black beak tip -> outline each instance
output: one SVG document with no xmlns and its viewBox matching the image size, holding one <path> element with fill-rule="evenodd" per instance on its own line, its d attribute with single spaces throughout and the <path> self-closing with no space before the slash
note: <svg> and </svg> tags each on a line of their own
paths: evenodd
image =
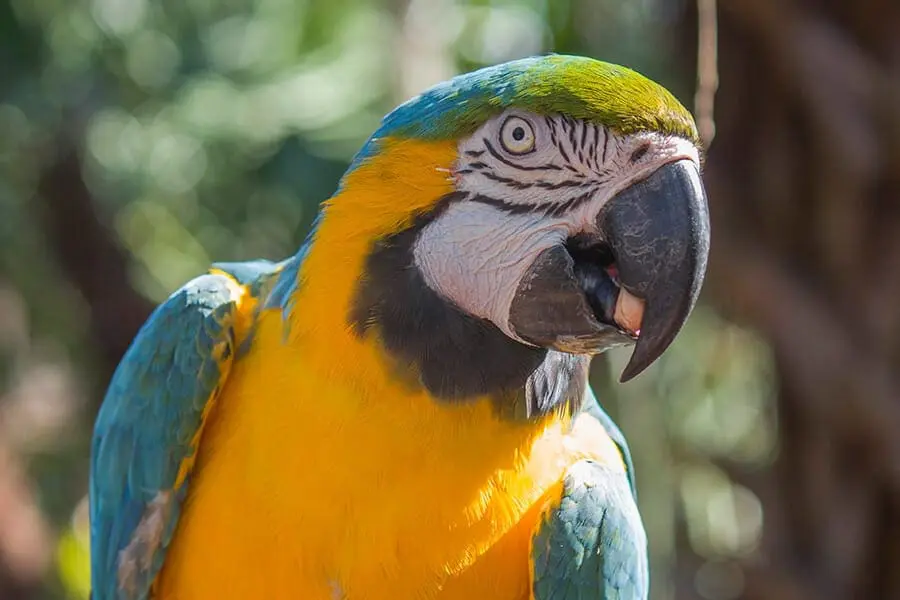
<svg viewBox="0 0 900 600">
<path fill-rule="evenodd" d="M 636 346 L 628 363 L 624 369 L 619 379 L 620 383 L 625 383 L 631 380 L 640 374 L 656 361 L 669 346 L 676 335 L 678 330 L 667 333 L 663 337 L 655 341 L 645 339 L 643 345 L 639 336 Z"/>
<path fill-rule="evenodd" d="M 643 371 L 650 364 L 636 364 L 632 355 L 632 358 L 626 366 L 619 379 L 619 382 L 624 384 L 631 380 Z"/>
</svg>

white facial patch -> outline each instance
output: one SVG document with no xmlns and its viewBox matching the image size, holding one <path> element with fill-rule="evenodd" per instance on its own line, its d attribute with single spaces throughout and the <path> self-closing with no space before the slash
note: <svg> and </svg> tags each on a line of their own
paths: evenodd
<svg viewBox="0 0 900 600">
<path fill-rule="evenodd" d="M 508 111 L 490 120 L 459 144 L 459 157 L 453 171 L 458 191 L 467 193 L 422 230 L 414 247 L 414 259 L 428 286 L 469 314 L 489 320 L 515 340 L 508 323 L 509 309 L 521 280 L 540 252 L 565 242 L 567 238 L 580 233 L 596 233 L 596 218 L 603 205 L 618 192 L 668 163 L 685 158 L 699 164 L 698 150 L 688 139 L 654 133 L 619 135 L 602 126 L 562 116 L 541 116 L 522 111 Z"/>
<path fill-rule="evenodd" d="M 492 321 L 509 336 L 514 337 L 507 324 L 509 308 L 520 281 L 537 256 L 544 250 L 564 242 L 568 235 L 568 226 L 562 218 L 549 219 L 537 214 L 509 214 L 487 204 L 463 201 L 449 206 L 443 214 L 423 229 L 414 248 L 415 262 L 430 287 L 468 313 Z"/>
</svg>

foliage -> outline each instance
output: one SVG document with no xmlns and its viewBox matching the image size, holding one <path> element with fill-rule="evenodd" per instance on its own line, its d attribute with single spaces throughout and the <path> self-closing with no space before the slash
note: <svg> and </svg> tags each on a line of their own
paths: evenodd
<svg viewBox="0 0 900 600">
<path fill-rule="evenodd" d="M 41 519 L 28 532 L 32 571 L 41 583 L 22 597 L 86 598 L 86 465 L 91 422 L 109 373 L 101 324 L 105 313 L 120 310 L 112 294 L 90 296 L 69 269 L 80 260 L 89 280 L 157 302 L 213 261 L 290 255 L 303 238 L 320 201 L 329 196 L 353 153 L 391 107 L 428 85 L 466 69 L 550 50 L 587 55 L 631 66 L 666 85 L 689 106 L 692 84 L 677 69 L 666 31 L 673 26 L 679 2 L 644 0 L 622 3 L 611 0 L 333 0 L 329 2 L 306 0 L 14 0 L 0 6 L 0 367 L 0 453 L 7 449 L 27 471 L 23 506 L 38 505 Z M 760 533 L 762 512 L 755 495 L 730 481 L 726 463 L 764 464 L 773 454 L 768 357 L 764 345 L 703 307 L 665 359 L 634 383 L 620 388 L 611 381 L 624 364 L 621 353 L 597 364 L 595 376 L 600 396 L 622 423 L 636 455 L 641 503 L 653 548 L 654 598 L 668 598 L 679 552 L 696 553 L 710 566 L 697 572 L 697 590 L 706 597 L 727 598 L 741 586 L 716 560 L 753 553 Z M 52 182 L 54 165 L 73 151 L 96 218 L 126 258 L 125 281 L 78 251 L 97 241 L 88 237 L 61 253 L 53 220 L 76 206 L 77 188 Z M 64 221 L 62 231 L 76 240 L 89 234 Z M 8 472 L 0 461 L 0 496 Z M 6 543 L 0 526 L 0 557 Z"/>
</svg>

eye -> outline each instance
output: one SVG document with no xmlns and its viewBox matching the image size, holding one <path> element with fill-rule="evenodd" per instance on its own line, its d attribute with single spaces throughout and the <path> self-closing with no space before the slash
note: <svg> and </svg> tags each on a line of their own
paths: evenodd
<svg viewBox="0 0 900 600">
<path fill-rule="evenodd" d="M 501 128 L 500 135 L 500 140 L 503 147 L 508 153 L 519 155 L 528 153 L 534 150 L 535 146 L 535 135 L 531 124 L 523 118 L 514 116 L 510 116 L 504 122 Z"/>
</svg>

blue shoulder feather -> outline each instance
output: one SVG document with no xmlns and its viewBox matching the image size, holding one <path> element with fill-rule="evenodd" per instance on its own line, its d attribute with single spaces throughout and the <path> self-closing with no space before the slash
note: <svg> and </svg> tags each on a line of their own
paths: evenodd
<svg viewBox="0 0 900 600">
<path fill-rule="evenodd" d="M 190 467 L 208 404 L 214 399 L 225 378 L 234 354 L 233 320 L 240 283 L 224 274 L 207 274 L 192 280 L 158 307 L 143 326 L 115 372 L 96 421 L 92 445 L 90 481 L 91 572 L 92 600 L 147 599 L 152 582 L 162 565 L 165 553 L 173 535 L 188 484 Z"/>
<path fill-rule="evenodd" d="M 649 578 L 646 534 L 637 508 L 633 464 L 628 445 L 620 429 L 598 403 L 592 391 L 587 388 L 583 411 L 597 419 L 619 450 L 625 467 L 625 473 L 588 460 L 582 460 L 568 469 L 564 477 L 561 497 L 552 505 L 539 525 L 532 540 L 533 596 L 535 600 L 583 600 L 590 599 L 645 600 L 648 594 Z"/>
<path fill-rule="evenodd" d="M 646 600 L 649 592 L 649 579 L 647 539 L 635 502 L 623 473 L 590 460 L 582 460 L 568 469 L 563 482 L 562 496 L 540 524 L 532 541 L 533 600 Z"/>
<path fill-rule="evenodd" d="M 626 468 L 626 472 L 630 488 L 633 496 L 636 501 L 637 497 L 634 466 L 629 446 L 625 437 L 621 430 L 613 420 L 605 411 L 599 403 L 590 386 L 587 387 L 585 398 L 584 412 L 586 412 L 598 420 L 619 450 Z"/>
</svg>

